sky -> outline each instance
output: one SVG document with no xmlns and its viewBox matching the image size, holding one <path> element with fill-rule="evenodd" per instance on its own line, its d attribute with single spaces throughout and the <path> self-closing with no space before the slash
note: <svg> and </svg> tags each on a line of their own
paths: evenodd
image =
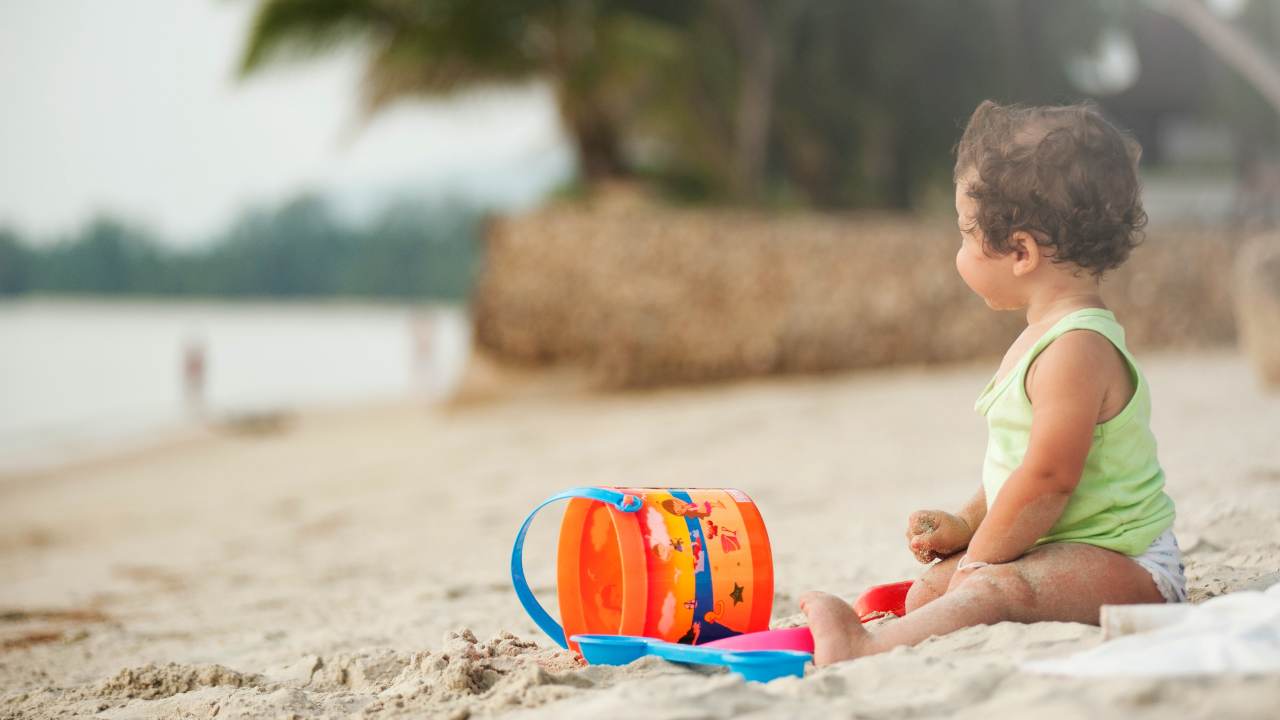
<svg viewBox="0 0 1280 720">
<path fill-rule="evenodd" d="M 357 105 L 361 58 L 356 48 L 319 60 L 280 66 L 244 81 L 236 78 L 235 68 L 255 4 L 250 0 L 5 0 L 0 3 L 0 222 L 45 243 L 77 228 L 96 215 L 109 214 L 142 224 L 177 245 L 204 241 L 247 208 L 269 206 L 309 190 L 324 193 L 353 215 L 368 214 L 393 195 L 458 197 L 505 209 L 529 206 L 571 176 L 573 160 L 548 88 L 539 82 L 518 87 L 480 89 L 442 99 L 405 101 L 364 123 Z"/>
</svg>

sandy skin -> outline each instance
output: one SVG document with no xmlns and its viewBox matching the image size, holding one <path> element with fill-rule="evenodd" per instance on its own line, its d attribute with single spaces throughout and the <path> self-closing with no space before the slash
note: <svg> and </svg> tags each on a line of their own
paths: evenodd
<svg viewBox="0 0 1280 720">
<path fill-rule="evenodd" d="M 800 598 L 800 607 L 808 618 L 815 640 L 815 664 L 824 665 L 878 653 L 971 626 L 1015 622 L 1061 621 L 1097 624 L 1101 605 L 1164 602 L 1149 574 L 1128 556 L 1094 546 L 1074 543 L 1056 543 L 1039 546 L 1013 562 L 964 571 L 960 577 L 954 576 L 959 554 L 934 565 L 915 583 L 907 601 L 907 615 L 874 633 L 865 630 L 848 603 L 828 593 L 810 592 Z"/>
</svg>

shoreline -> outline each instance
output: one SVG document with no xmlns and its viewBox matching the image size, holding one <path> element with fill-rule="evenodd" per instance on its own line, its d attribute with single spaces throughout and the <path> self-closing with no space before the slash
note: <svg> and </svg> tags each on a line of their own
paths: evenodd
<svg viewBox="0 0 1280 720">
<path fill-rule="evenodd" d="M 416 395 L 436 396 L 455 383 L 466 361 L 469 333 L 464 310 L 453 306 L 294 303 L 246 304 L 65 299 L 0 300 L 0 335 L 6 339 L 6 353 L 0 357 L 0 390 L 5 412 L 0 417 L 0 475 L 29 474 L 122 452 L 130 455 L 153 444 L 168 444 L 208 418 L 217 423 L 252 415 L 289 414 Z"/>
</svg>

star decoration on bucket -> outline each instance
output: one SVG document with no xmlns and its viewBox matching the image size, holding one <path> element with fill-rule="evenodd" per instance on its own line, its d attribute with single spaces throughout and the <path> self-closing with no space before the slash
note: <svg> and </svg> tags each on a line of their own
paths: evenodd
<svg viewBox="0 0 1280 720">
<path fill-rule="evenodd" d="M 736 605 L 744 601 L 743 595 L 745 588 L 737 583 L 735 581 L 733 590 L 730 594 L 730 599 L 731 597 Z"/>
</svg>

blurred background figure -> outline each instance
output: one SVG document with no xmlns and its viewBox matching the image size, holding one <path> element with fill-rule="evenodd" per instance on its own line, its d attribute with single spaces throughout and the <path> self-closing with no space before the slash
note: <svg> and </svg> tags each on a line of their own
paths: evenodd
<svg viewBox="0 0 1280 720">
<path fill-rule="evenodd" d="M 1244 237 L 1275 230 L 1280 202 L 1280 4 L 1271 0 L 1209 0 L 903 2 L 659 0 L 184 1 L 140 0 L 113 4 L 10 2 L 0 9 L 0 85 L 9 101 L 0 126 L 0 381 L 4 411 L 0 447 L 47 446 L 45 455 L 177 425 L 194 394 L 214 417 L 392 397 L 444 398 L 460 383 L 472 348 L 498 364 L 582 365 L 602 388 L 971 358 L 1011 326 L 980 319 L 959 285 L 928 284 L 895 271 L 890 249 L 948 263 L 951 148 L 968 113 L 983 98 L 1039 104 L 1092 99 L 1141 141 L 1152 250 L 1141 279 L 1120 275 L 1116 286 L 1139 345 L 1220 344 L 1234 339 L 1227 269 Z M 1179 292 L 1196 313 L 1186 324 L 1141 314 L 1154 292 Z M 916 337 L 902 330 L 905 317 L 925 307 L 939 320 Z M 202 326 L 200 363 L 182 333 Z M 162 354 L 184 357 L 180 367 L 159 367 Z"/>
<path fill-rule="evenodd" d="M 183 385 L 189 414 L 195 419 L 201 418 L 205 414 L 206 356 L 206 350 L 203 341 L 197 337 L 190 337 L 186 340 L 183 356 Z"/>
</svg>

